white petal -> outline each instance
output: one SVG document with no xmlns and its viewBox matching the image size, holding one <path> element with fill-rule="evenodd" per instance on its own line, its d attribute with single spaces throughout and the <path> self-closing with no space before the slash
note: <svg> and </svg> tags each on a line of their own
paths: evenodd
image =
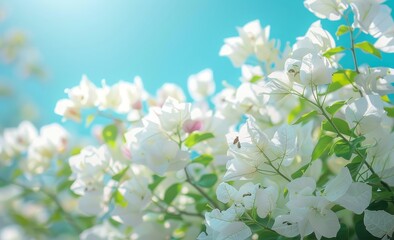
<svg viewBox="0 0 394 240">
<path fill-rule="evenodd" d="M 314 232 L 316 232 L 321 235 L 328 238 L 335 237 L 340 228 L 340 224 L 338 218 L 334 212 L 330 210 L 327 210 L 323 215 L 319 212 L 315 211 L 311 211 L 309 215 L 309 221 L 312 226 L 314 230 Z"/>
<path fill-rule="evenodd" d="M 385 236 L 385 235 L 392 236 L 392 235 L 394 231 L 394 215 L 392 215 L 382 210 L 377 211 L 373 211 L 367 210 L 364 213 L 364 223 L 368 232 L 370 232 L 373 236 L 381 238 Z"/>
<path fill-rule="evenodd" d="M 241 222 L 232 222 L 234 223 L 230 223 L 218 236 L 217 239 L 230 240 L 241 240 L 248 239 L 252 234 L 251 230 L 250 229 L 245 223 Z"/>
<path fill-rule="evenodd" d="M 224 182 L 219 184 L 216 191 L 217 199 L 223 203 L 227 203 L 231 200 L 233 200 L 235 195 L 237 194 L 237 190 L 232 186 Z"/>
<path fill-rule="evenodd" d="M 341 197 L 347 192 L 349 188 L 352 183 L 352 179 L 349 171 L 348 168 L 344 167 L 338 175 L 333 179 L 329 181 L 326 187 L 324 192 L 325 198 L 331 201 L 334 201 Z"/>
<path fill-rule="evenodd" d="M 286 237 L 294 237 L 298 235 L 299 233 L 298 225 L 296 219 L 294 219 L 294 217 L 290 215 L 279 215 L 279 216 L 275 218 L 275 222 L 273 226 L 272 225 L 272 230 L 273 230 L 282 235 Z"/>
<path fill-rule="evenodd" d="M 335 201 L 335 202 L 349 210 L 350 210 L 357 214 L 361 214 L 368 206 L 370 203 L 372 196 L 372 187 L 364 183 L 363 183 L 355 182 L 357 183 L 352 183 L 345 195 L 344 195 Z"/>
</svg>

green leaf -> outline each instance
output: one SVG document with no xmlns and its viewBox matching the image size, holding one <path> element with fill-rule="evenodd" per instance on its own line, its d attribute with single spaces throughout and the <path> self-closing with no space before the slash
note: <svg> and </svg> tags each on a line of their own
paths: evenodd
<svg viewBox="0 0 394 240">
<path fill-rule="evenodd" d="M 164 202 L 169 205 L 171 204 L 173 200 L 174 200 L 181 190 L 182 186 L 180 183 L 176 183 L 172 185 L 166 190 L 164 197 Z"/>
<path fill-rule="evenodd" d="M 349 127 L 348 123 L 344 120 L 339 118 L 332 118 L 332 120 L 331 120 L 335 127 L 337 128 L 335 129 L 327 120 L 322 121 L 322 129 L 326 131 L 337 133 L 336 129 L 338 129 L 339 132 L 348 136 L 353 136 L 352 132 Z"/>
<path fill-rule="evenodd" d="M 335 113 L 343 107 L 347 102 L 348 101 L 338 101 L 334 103 L 330 106 L 326 107 L 327 112 L 331 114 L 331 115 L 335 115 Z"/>
<path fill-rule="evenodd" d="M 342 46 L 340 46 L 333 48 L 329 49 L 325 52 L 323 54 L 324 57 L 329 58 L 334 55 L 339 53 L 345 50 L 346 49 Z"/>
<path fill-rule="evenodd" d="M 359 48 L 360 49 L 364 52 L 370 54 L 371 54 L 381 59 L 381 54 L 379 50 L 373 46 L 374 45 L 366 41 L 358 43 L 357 42 L 354 46 L 355 48 Z"/>
<path fill-rule="evenodd" d="M 394 118 L 394 107 L 384 107 L 384 109 L 387 113 L 387 116 L 393 118 Z"/>
<path fill-rule="evenodd" d="M 119 182 L 124 176 L 127 172 L 129 168 L 129 166 L 128 166 L 121 171 L 112 177 L 112 179 Z"/>
<path fill-rule="evenodd" d="M 294 179 L 302 177 L 303 175 L 310 165 L 311 164 L 306 164 L 291 175 L 291 178 Z"/>
<path fill-rule="evenodd" d="M 204 174 L 196 183 L 197 185 L 205 188 L 209 188 L 211 187 L 217 182 L 218 178 L 216 175 L 217 174 Z"/>
<path fill-rule="evenodd" d="M 214 135 L 212 133 L 208 132 L 204 133 L 200 132 L 194 132 L 190 134 L 184 142 L 186 147 L 190 148 L 198 143 L 209 139 L 214 138 Z"/>
<path fill-rule="evenodd" d="M 165 221 L 168 220 L 172 220 L 183 221 L 182 217 L 179 215 L 178 214 L 166 213 L 164 216 L 163 220 Z"/>
<path fill-rule="evenodd" d="M 70 189 L 70 188 L 74 181 L 72 180 L 67 180 L 63 182 L 61 182 L 61 183 L 57 185 L 57 192 L 63 192 L 61 191 L 66 190 Z"/>
<path fill-rule="evenodd" d="M 355 224 L 355 232 L 356 230 L 357 239 L 362 240 L 375 240 L 373 239 L 379 240 L 380 238 L 375 237 L 367 231 L 367 230 L 363 222 L 363 220 L 361 220 Z"/>
<path fill-rule="evenodd" d="M 262 76 L 255 75 L 255 77 L 254 75 L 250 81 L 250 83 L 255 83 L 262 79 Z"/>
<path fill-rule="evenodd" d="M 23 175 L 24 173 L 21 169 L 17 168 L 13 171 L 13 172 L 11 176 L 12 180 L 13 179 L 19 178 L 18 177 Z"/>
<path fill-rule="evenodd" d="M 192 160 L 192 163 L 199 163 L 205 165 L 203 166 L 208 166 L 212 161 L 214 159 L 213 156 L 212 156 L 208 154 L 203 154 L 201 155 L 196 158 Z"/>
<path fill-rule="evenodd" d="M 333 151 L 337 157 L 341 157 L 347 159 L 349 161 L 352 155 L 352 151 L 353 152 L 351 147 L 347 142 L 342 139 L 341 139 L 334 143 L 334 144 L 331 149 L 333 149 L 330 151 Z"/>
<path fill-rule="evenodd" d="M 113 195 L 114 201 L 115 199 L 115 204 L 116 204 L 122 207 L 127 207 L 128 203 L 122 194 L 117 190 L 116 190 Z"/>
<path fill-rule="evenodd" d="M 118 132 L 118 128 L 115 125 L 111 124 L 112 125 L 108 125 L 103 129 L 102 134 L 103 138 L 105 143 L 112 147 L 115 147 L 116 140 Z"/>
<path fill-rule="evenodd" d="M 360 136 L 354 139 L 350 142 L 353 148 L 357 148 L 361 146 L 361 144 L 366 138 L 364 136 Z"/>
<path fill-rule="evenodd" d="M 95 115 L 91 114 L 92 115 L 89 115 L 86 117 L 85 124 L 86 127 L 89 127 L 94 120 L 95 119 Z"/>
<path fill-rule="evenodd" d="M 338 37 L 350 31 L 350 27 L 345 25 L 340 25 L 337 30 L 336 32 L 336 36 L 338 36 Z"/>
<path fill-rule="evenodd" d="M 325 152 L 329 149 L 332 143 L 333 139 L 332 137 L 326 135 L 322 135 L 319 139 L 315 147 L 314 148 L 312 155 L 312 160 L 316 160 L 317 159 Z"/>
<path fill-rule="evenodd" d="M 304 124 L 308 122 L 316 116 L 318 115 L 318 112 L 315 110 L 312 111 L 307 113 L 303 115 L 297 120 L 293 124 L 293 125 L 301 123 Z"/>
<path fill-rule="evenodd" d="M 348 240 L 349 238 L 349 229 L 345 224 L 341 224 L 340 226 L 340 230 L 339 230 L 335 239 L 344 240 Z"/>
<path fill-rule="evenodd" d="M 153 182 L 147 186 L 149 187 L 148 188 L 153 192 L 156 187 L 166 178 L 164 177 L 162 177 L 157 175 L 153 175 Z"/>
<path fill-rule="evenodd" d="M 353 180 L 355 180 L 358 174 L 359 167 L 362 161 L 362 158 L 359 156 L 357 156 L 352 159 L 351 163 L 347 164 L 346 167 L 348 168 Z"/>
<path fill-rule="evenodd" d="M 339 70 L 332 75 L 332 82 L 328 87 L 328 88 L 325 94 L 333 92 L 345 86 L 354 82 L 354 78 L 357 76 L 357 72 L 347 69 L 343 69 L 345 70 Z"/>
</svg>

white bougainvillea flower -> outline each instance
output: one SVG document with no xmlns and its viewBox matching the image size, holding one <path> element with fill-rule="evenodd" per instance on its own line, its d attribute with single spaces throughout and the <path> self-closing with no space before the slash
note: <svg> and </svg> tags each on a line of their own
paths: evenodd
<svg viewBox="0 0 394 240">
<path fill-rule="evenodd" d="M 239 67 L 244 63 L 251 53 L 251 50 L 246 48 L 245 44 L 240 37 L 230 37 L 232 38 L 228 38 L 224 39 L 225 43 L 220 50 L 219 55 L 222 56 L 229 57 L 232 62 L 234 66 Z"/>
<path fill-rule="evenodd" d="M 99 188 L 101 189 L 89 189 L 83 192 L 83 196 L 82 194 L 78 199 L 78 209 L 84 214 L 90 216 L 97 216 L 104 212 L 105 207 L 104 198 L 104 193 L 102 187 Z"/>
<path fill-rule="evenodd" d="M 297 42 L 293 45 L 293 49 L 292 58 L 301 60 L 303 56 L 309 53 L 323 53 L 329 49 L 336 47 L 334 39 L 331 34 L 327 31 L 323 29 L 320 21 L 315 21 L 317 22 L 312 23 L 304 37 L 297 38 Z"/>
<path fill-rule="evenodd" d="M 382 210 L 377 211 L 373 211 L 367 210 L 364 213 L 364 224 L 368 232 L 369 232 L 374 236 L 383 239 L 387 240 L 392 238 L 394 231 L 394 215 L 392 215 Z"/>
<path fill-rule="evenodd" d="M 64 120 L 68 119 L 72 120 L 76 122 L 80 122 L 81 120 L 81 108 L 75 103 L 69 99 L 60 99 L 56 104 L 54 112 L 59 115 L 63 117 L 63 121 L 66 121 Z"/>
<path fill-rule="evenodd" d="M 383 103 L 379 95 L 367 95 L 363 97 L 356 100 L 352 103 L 346 108 L 346 120 L 354 126 L 357 126 L 357 131 L 362 134 L 365 134 L 373 131 L 380 127 L 381 122 L 383 114 L 384 114 Z"/>
<path fill-rule="evenodd" d="M 239 190 L 237 190 L 232 186 L 226 183 L 222 183 L 218 185 L 216 192 L 218 200 L 226 204 L 231 202 L 236 210 L 238 216 L 242 215 L 245 212 L 243 211 L 252 209 L 254 205 L 256 192 L 259 185 L 249 182 L 241 186 Z"/>
<path fill-rule="evenodd" d="M 195 101 L 200 101 L 204 99 L 214 93 L 215 89 L 215 83 L 213 78 L 213 74 L 211 69 L 205 69 L 194 75 L 189 76 L 188 81 L 188 89 L 191 96 Z"/>
<path fill-rule="evenodd" d="M 110 223 L 106 222 L 102 223 L 104 224 L 95 225 L 94 227 L 84 230 L 79 236 L 81 240 L 105 240 L 112 239 L 110 240 L 120 239 L 124 239 L 125 237 L 117 228 L 113 227 Z"/>
<path fill-rule="evenodd" d="M 264 94 L 260 94 L 263 89 L 259 85 L 248 82 L 243 82 L 238 88 L 236 94 L 236 98 L 237 108 L 246 113 L 257 112 L 266 106 L 266 104 L 269 100 L 269 96 Z"/>
<path fill-rule="evenodd" d="M 365 93 L 369 95 L 373 94 L 377 94 L 382 96 L 394 93 L 394 69 L 381 67 L 375 68 L 371 68 L 367 67 L 361 67 L 359 72 L 362 72 L 355 77 L 355 82 L 360 86 L 361 86 Z"/>
<path fill-rule="evenodd" d="M 157 174 L 162 175 L 169 171 L 176 171 L 182 169 L 186 164 L 189 157 L 188 152 L 180 149 L 178 143 L 172 140 L 159 129 L 152 123 L 148 123 L 145 127 L 133 129 L 126 135 L 127 140 L 130 144 L 132 157 L 132 161 L 146 166 Z"/>
<path fill-rule="evenodd" d="M 263 73 L 261 67 L 259 66 L 245 65 L 245 64 L 241 66 L 242 75 L 240 79 L 243 82 L 249 82 L 253 80 L 256 81 L 263 78 Z"/>
<path fill-rule="evenodd" d="M 218 240 L 216 239 L 225 240 L 225 239 L 232 240 L 241 240 L 248 239 L 252 234 L 251 230 L 244 222 L 238 221 L 235 209 L 232 207 L 225 211 L 221 211 L 215 208 L 212 212 L 205 213 L 205 217 L 207 230 L 199 235 L 197 239 L 206 240 Z"/>
<path fill-rule="evenodd" d="M 366 33 L 370 34 L 376 38 L 381 36 L 391 30 L 394 25 L 393 20 L 391 16 L 391 10 L 388 6 L 381 4 L 385 1 L 379 0 L 352 0 L 350 4 L 352 9 L 354 13 L 354 22 L 353 26 L 356 28 L 359 28 Z"/>
<path fill-rule="evenodd" d="M 60 125 L 56 123 L 52 124 L 51 124 L 43 126 L 40 130 L 40 136 L 47 139 L 53 146 L 55 151 L 58 152 L 64 152 L 67 147 L 69 138 L 69 135 L 67 131 Z"/>
<path fill-rule="evenodd" d="M 371 201 L 372 197 L 372 187 L 364 183 L 356 182 L 355 182 L 351 184 L 346 193 L 335 201 L 336 203 L 353 212 L 357 214 L 362 214 L 364 211 L 369 205 Z"/>
<path fill-rule="evenodd" d="M 304 2 L 304 6 L 318 17 L 324 19 L 328 19 L 332 21 L 335 21 L 341 19 L 343 13 L 347 8 L 348 6 L 345 1 L 339 0 L 305 0 Z"/>
<path fill-rule="evenodd" d="M 160 111 L 155 111 L 158 117 L 160 122 L 160 127 L 165 131 L 172 132 L 176 132 L 181 130 L 183 126 L 186 121 L 191 119 L 191 103 L 180 103 L 175 98 L 169 97 L 164 103 Z"/>
<path fill-rule="evenodd" d="M 300 78 L 302 85 L 309 86 L 310 84 L 317 85 L 329 84 L 332 80 L 332 76 L 334 69 L 330 65 L 329 61 L 325 58 L 316 54 L 309 53 L 302 58 L 302 63 L 300 69 Z"/>
<path fill-rule="evenodd" d="M 300 60 L 296 59 L 288 58 L 285 62 L 285 68 L 284 70 L 288 77 L 291 82 L 300 82 L 300 70 L 302 62 Z M 273 77 L 270 74 L 271 78 Z"/>
<path fill-rule="evenodd" d="M 116 205 L 115 208 L 111 214 L 113 218 L 120 221 L 120 222 L 129 226 L 135 226 L 142 222 L 142 218 L 144 214 L 143 211 L 151 201 L 151 194 L 148 188 L 148 183 L 145 179 L 140 176 L 138 176 L 130 180 L 124 182 L 119 186 L 118 191 L 124 198 L 127 202 L 127 206 L 124 207 Z"/>
<path fill-rule="evenodd" d="M 289 196 L 290 200 L 299 196 L 309 196 L 313 194 L 316 188 L 316 183 L 314 179 L 310 177 L 303 177 L 292 180 L 287 186 L 289 192 Z"/>
<path fill-rule="evenodd" d="M 394 53 L 394 27 L 393 29 L 380 37 L 378 39 L 375 43 L 374 46 L 380 50 L 387 53 Z"/>
<path fill-rule="evenodd" d="M 233 37 L 225 39 L 225 43 L 222 47 L 220 51 L 219 55 L 229 57 L 235 67 L 241 67 L 250 55 L 254 54 L 258 60 L 267 62 L 269 64 L 275 62 L 277 63 L 279 50 L 277 48 L 274 40 L 269 41 L 269 37 L 270 27 L 268 26 L 263 29 L 260 24 L 259 20 L 255 20 L 248 23 L 241 28 L 236 28 L 238 29 L 239 37 Z"/>
<path fill-rule="evenodd" d="M 185 102 L 186 98 L 184 93 L 182 89 L 178 85 L 170 83 L 165 83 L 157 92 L 157 104 L 158 106 L 162 106 L 164 104 L 168 97 L 170 97 L 177 100 L 179 102 Z"/>
<path fill-rule="evenodd" d="M 279 196 L 279 191 L 277 187 L 275 186 L 269 186 L 266 188 L 259 188 L 256 193 L 256 195 L 255 204 L 257 209 L 257 213 L 260 218 L 265 218 L 269 214 L 276 208 L 276 204 Z"/>
<path fill-rule="evenodd" d="M 297 215 L 298 219 L 294 221 L 298 224 L 298 231 L 302 238 L 313 231 L 318 239 L 322 236 L 329 238 L 335 237 L 340 228 L 339 220 L 335 213 L 329 209 L 330 205 L 329 201 L 322 197 L 310 196 L 305 196 L 299 195 L 290 201 L 286 205 L 291 211 L 290 216 Z M 278 226 L 282 227 L 289 224 L 281 222 L 281 224 L 278 220 Z M 275 224 L 277 221 L 275 219 Z"/>
<path fill-rule="evenodd" d="M 123 99 L 122 96 L 121 91 L 123 91 L 123 86 L 122 82 L 117 83 L 111 86 L 107 85 L 105 80 L 102 80 L 102 88 L 100 88 L 98 92 L 99 96 L 99 109 L 102 110 L 111 109 L 115 110 L 119 108 L 119 107 L 122 103 Z"/>
<path fill-rule="evenodd" d="M 292 163 L 296 155 L 297 151 L 297 142 L 296 135 L 294 127 L 292 127 L 286 124 L 285 124 L 281 126 L 280 126 L 274 134 L 273 139 L 272 137 L 271 141 L 275 147 L 272 150 L 272 151 L 274 155 L 274 159 L 280 159 L 280 161 L 279 165 L 288 166 Z"/>
<path fill-rule="evenodd" d="M 328 182 L 323 193 L 323 196 L 330 201 L 335 201 L 346 193 L 351 185 L 353 181 L 352 179 L 348 168 L 344 167 L 337 176 Z"/>
<path fill-rule="evenodd" d="M 112 160 L 107 148 L 104 144 L 100 148 L 96 148 L 92 146 L 88 146 L 82 149 L 80 153 L 69 158 L 69 164 L 71 168 L 73 178 L 77 180 L 71 187 L 74 192 L 81 195 L 88 189 L 94 189 L 97 183 L 100 185 L 102 183 L 105 171 L 106 171 Z"/>
<path fill-rule="evenodd" d="M 88 78 L 86 75 L 83 75 L 79 85 L 70 89 L 66 89 L 64 92 L 68 94 L 69 98 L 72 102 L 78 106 L 85 107 L 91 107 L 96 105 L 98 101 L 98 97 L 97 88 Z"/>
<path fill-rule="evenodd" d="M 30 144 L 34 142 L 38 135 L 37 130 L 30 121 L 24 121 L 19 124 L 17 128 L 8 128 L 4 130 L 3 134 L 3 138 L 4 150 L 7 154 L 9 156 L 13 156 L 22 152 L 26 150 Z"/>
</svg>

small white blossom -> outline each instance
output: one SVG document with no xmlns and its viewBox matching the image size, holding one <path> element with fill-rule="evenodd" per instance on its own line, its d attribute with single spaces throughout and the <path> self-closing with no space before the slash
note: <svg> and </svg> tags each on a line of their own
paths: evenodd
<svg viewBox="0 0 394 240">
<path fill-rule="evenodd" d="M 190 94 L 194 100 L 199 101 L 204 99 L 208 96 L 214 93 L 215 89 L 215 83 L 213 78 L 213 74 L 211 69 L 205 69 L 194 75 L 189 76 L 188 81 L 188 89 Z"/>
</svg>

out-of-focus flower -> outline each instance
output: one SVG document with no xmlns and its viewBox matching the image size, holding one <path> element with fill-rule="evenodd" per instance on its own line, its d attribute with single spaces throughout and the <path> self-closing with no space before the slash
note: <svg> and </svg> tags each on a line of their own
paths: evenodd
<svg viewBox="0 0 394 240">
<path fill-rule="evenodd" d="M 194 100 L 199 101 L 204 99 L 215 92 L 215 83 L 213 78 L 213 74 L 211 69 L 205 69 L 194 75 L 191 75 L 188 79 L 188 89 L 190 94 Z"/>
</svg>

